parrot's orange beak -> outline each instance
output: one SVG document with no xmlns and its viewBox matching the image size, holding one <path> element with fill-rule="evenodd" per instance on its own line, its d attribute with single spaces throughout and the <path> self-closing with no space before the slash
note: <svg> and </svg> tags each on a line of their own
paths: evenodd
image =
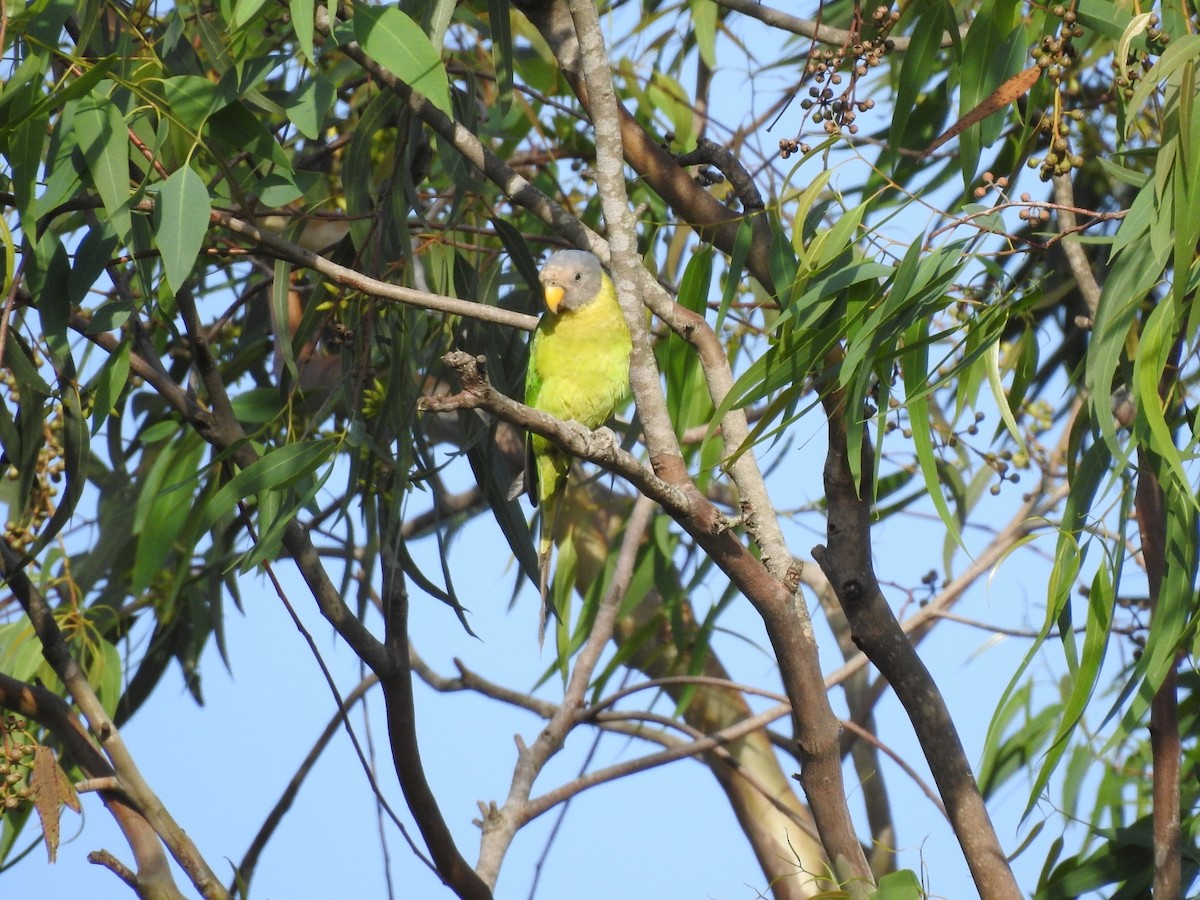
<svg viewBox="0 0 1200 900">
<path fill-rule="evenodd" d="M 544 297 L 546 305 L 551 313 L 557 314 L 560 305 L 564 295 L 564 290 L 561 286 L 554 284 L 549 284 L 544 286 Z"/>
</svg>

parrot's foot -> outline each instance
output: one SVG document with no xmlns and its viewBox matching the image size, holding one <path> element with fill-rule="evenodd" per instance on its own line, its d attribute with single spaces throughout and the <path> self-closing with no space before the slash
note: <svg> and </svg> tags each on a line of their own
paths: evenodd
<svg viewBox="0 0 1200 900">
<path fill-rule="evenodd" d="M 746 521 L 748 517 L 745 515 L 733 516 L 719 515 L 714 522 L 712 526 L 712 534 L 720 534 L 735 529 L 743 525 Z"/>
<path fill-rule="evenodd" d="M 611 429 L 606 426 L 601 426 L 592 432 L 592 440 L 593 444 L 596 448 L 605 452 L 616 450 L 620 445 L 616 435 Z"/>
</svg>

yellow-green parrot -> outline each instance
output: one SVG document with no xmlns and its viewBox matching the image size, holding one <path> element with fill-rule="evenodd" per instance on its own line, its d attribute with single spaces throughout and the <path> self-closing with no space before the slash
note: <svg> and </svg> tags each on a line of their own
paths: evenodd
<svg viewBox="0 0 1200 900">
<path fill-rule="evenodd" d="M 611 416 L 629 388 L 630 335 L 612 281 L 594 254 L 578 250 L 561 250 L 549 256 L 539 275 L 547 308 L 532 337 L 526 384 L 526 404 L 565 421 L 575 421 L 591 429 L 599 427 Z M 543 602 L 542 623 L 544 627 L 548 592 L 550 558 L 558 529 L 558 516 L 571 465 L 570 456 L 542 437 L 530 434 L 527 443 L 526 487 L 533 505 L 542 508 L 539 553 L 540 594 Z"/>
</svg>

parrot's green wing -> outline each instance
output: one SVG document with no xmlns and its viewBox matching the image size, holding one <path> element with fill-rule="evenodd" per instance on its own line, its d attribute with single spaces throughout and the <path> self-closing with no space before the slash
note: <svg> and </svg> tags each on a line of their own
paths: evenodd
<svg viewBox="0 0 1200 900">
<path fill-rule="evenodd" d="M 543 340 L 543 331 L 539 322 L 530 342 L 528 367 L 525 388 L 525 405 L 539 409 L 538 399 L 543 385 L 543 380 L 539 371 L 539 353 Z M 526 456 L 525 461 L 525 489 L 533 506 L 537 507 L 539 503 L 539 489 L 537 479 L 533 435 L 527 432 L 525 443 Z"/>
</svg>

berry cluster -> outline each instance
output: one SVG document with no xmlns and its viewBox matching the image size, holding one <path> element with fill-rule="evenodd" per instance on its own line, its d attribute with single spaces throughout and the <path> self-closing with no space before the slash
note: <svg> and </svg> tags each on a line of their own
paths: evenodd
<svg viewBox="0 0 1200 900">
<path fill-rule="evenodd" d="M 1053 111 L 1045 116 L 1038 125 L 1039 130 L 1048 134 L 1050 148 L 1044 157 L 1030 157 L 1028 167 L 1038 169 L 1041 181 L 1048 181 L 1053 175 L 1065 175 L 1084 165 L 1084 157 L 1073 150 L 1070 132 L 1073 123 L 1082 119 L 1083 115 L 1081 110 L 1064 110 L 1063 95 L 1078 54 L 1074 40 L 1083 36 L 1084 30 L 1078 23 L 1075 9 L 1057 5 L 1050 10 L 1052 15 L 1062 20 L 1058 35 L 1045 35 L 1041 43 L 1031 51 L 1031 55 L 1053 85 L 1054 95 Z"/>
<path fill-rule="evenodd" d="M 836 48 L 814 47 L 809 51 L 802 82 L 816 82 L 808 87 L 808 96 L 800 102 L 806 118 L 830 136 L 842 130 L 851 135 L 858 133 L 857 114 L 871 110 L 875 104 L 873 99 L 856 100 L 857 81 L 880 64 L 896 44 L 887 36 L 900 17 L 900 13 L 881 4 L 872 13 L 870 27 L 876 32 L 872 38 L 862 38 L 864 23 L 857 16 L 852 24 L 847 42 Z M 792 138 L 783 138 L 779 143 L 781 154 L 784 159 L 797 152 L 809 152 L 809 146 Z"/>
<path fill-rule="evenodd" d="M 0 723 L 0 815 L 7 811 L 16 810 L 33 795 L 29 783 L 29 775 L 32 768 L 32 757 L 35 747 L 26 731 L 26 721 L 9 714 Z"/>
<path fill-rule="evenodd" d="M 59 490 L 57 486 L 63 480 L 66 467 L 62 442 L 63 414 L 61 404 L 55 403 L 52 414 L 43 421 L 42 446 L 38 453 L 30 497 L 21 499 L 27 501 L 24 517 L 19 521 L 11 519 L 4 523 L 4 538 L 14 548 L 28 547 L 34 543 L 43 524 L 53 515 Z M 0 374 L 0 392 L 11 405 L 15 406 L 21 401 L 17 381 L 10 370 L 5 369 Z M 21 476 L 15 467 L 10 466 L 3 477 L 16 482 Z"/>
</svg>

